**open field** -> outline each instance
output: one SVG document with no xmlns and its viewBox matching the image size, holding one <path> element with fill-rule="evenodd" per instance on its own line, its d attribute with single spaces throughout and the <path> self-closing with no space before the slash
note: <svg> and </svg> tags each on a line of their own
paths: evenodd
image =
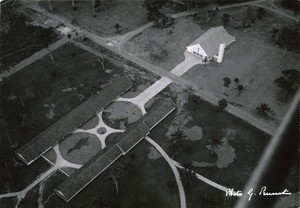
<svg viewBox="0 0 300 208">
<path fill-rule="evenodd" d="M 76 1 L 76 11 L 73 10 L 71 1 L 52 1 L 52 6 L 55 13 L 60 15 L 64 17 L 70 21 L 74 21 L 79 25 L 83 27 L 88 30 L 93 31 L 100 35 L 105 35 L 109 36 L 117 34 L 123 34 L 132 30 L 148 22 L 146 9 L 142 6 L 144 1 L 140 0 L 131 0 L 127 1 L 119 0 L 112 0 L 114 1 L 109 1 L 108 8 L 103 1 L 99 8 L 95 8 L 95 17 L 93 17 L 92 8 L 92 1 Z M 49 10 L 49 5 L 47 1 L 42 1 L 38 3 L 40 6 Z M 120 28 L 117 32 L 115 25 L 120 24 Z"/>
<path fill-rule="evenodd" d="M 154 161 L 148 159 L 147 154 L 151 146 L 145 141 L 143 141 L 135 147 L 129 154 L 132 157 L 126 156 L 121 157 L 116 163 L 130 165 L 132 168 L 123 180 L 119 182 L 119 193 L 117 196 L 114 184 L 112 181 L 106 179 L 107 171 L 104 172 L 98 177 L 73 199 L 68 204 L 75 204 L 79 207 L 97 207 L 97 203 L 109 203 L 111 207 L 134 207 L 137 205 L 142 205 L 146 208 L 159 207 L 179 207 L 178 191 L 171 192 L 168 190 L 166 185 L 169 179 L 173 177 L 171 170 L 167 164 L 162 158 Z M 56 196 L 52 196 L 44 208 L 53 207 L 65 207 L 66 203 Z"/>
<path fill-rule="evenodd" d="M 1 9 L 1 22 L 0 33 L 1 37 L 0 42 L 0 72 L 9 69 L 10 66 L 14 66 L 16 64 L 20 61 L 28 57 L 34 53 L 44 48 L 47 48 L 47 46 L 56 40 L 59 36 L 51 29 L 47 29 L 40 27 L 34 26 L 30 24 L 31 20 L 26 17 L 22 14 L 17 13 L 6 4 Z"/>
<path fill-rule="evenodd" d="M 291 69 L 291 68 L 298 69 L 300 55 L 279 48 L 273 45 L 271 38 L 271 32 L 273 28 L 280 28 L 284 26 L 291 26 L 294 24 L 292 21 L 279 17 L 268 11 L 263 19 L 257 19 L 253 22 L 249 21 L 250 15 L 255 16 L 256 12 L 255 7 L 246 6 L 244 7 L 221 10 L 215 16 L 208 20 L 205 11 L 196 16 L 183 18 L 176 20 L 173 26 L 165 29 L 153 28 L 149 28 L 126 43 L 125 47 L 128 51 L 149 62 L 165 69 L 170 70 L 183 61 L 185 48 L 190 43 L 212 26 L 218 26 L 223 24 L 221 18 L 224 13 L 232 15 L 229 25 L 227 28 L 228 33 L 236 37 L 236 41 L 226 50 L 224 59 L 221 64 L 214 62 L 209 63 L 207 67 L 203 65 L 197 65 L 190 69 L 183 77 L 190 81 L 195 86 L 208 91 L 217 97 L 224 98 L 232 104 L 242 109 L 257 117 L 256 108 L 262 103 L 268 103 L 273 111 L 265 121 L 274 126 L 278 126 L 285 113 L 289 106 L 290 100 L 287 102 L 282 102 L 282 96 L 273 81 L 279 77 L 282 70 Z M 227 96 L 223 95 L 223 77 L 228 77 L 232 80 L 237 77 L 245 88 L 243 93 L 239 94 L 233 83 Z M 246 29 L 234 29 L 242 25 L 242 20 L 247 14 L 249 14 L 245 21 L 252 26 Z M 165 54 L 159 56 L 160 59 L 155 58 L 155 54 Z M 199 82 L 199 78 L 204 78 L 202 82 Z"/>
<path fill-rule="evenodd" d="M 191 162 L 198 173 L 202 174 L 212 180 L 225 186 L 231 186 L 241 188 L 249 178 L 250 171 L 254 168 L 268 142 L 270 137 L 259 130 L 231 115 L 214 107 L 203 101 L 197 101 L 196 103 L 190 99 L 183 101 L 180 95 L 176 103 L 183 102 L 183 110 L 179 113 L 172 113 L 170 117 L 166 118 L 149 136 L 162 146 L 169 156 L 182 163 Z M 178 129 L 182 130 L 186 137 L 180 147 L 174 151 L 170 138 L 172 133 Z M 223 145 L 212 154 L 211 149 L 206 144 L 206 137 L 222 137 Z M 196 127 L 199 127 L 195 134 L 191 134 Z"/>
</svg>

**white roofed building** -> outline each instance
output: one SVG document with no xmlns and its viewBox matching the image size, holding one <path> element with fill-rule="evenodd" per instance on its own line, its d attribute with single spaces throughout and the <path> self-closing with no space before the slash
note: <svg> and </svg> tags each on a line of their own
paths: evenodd
<svg viewBox="0 0 300 208">
<path fill-rule="evenodd" d="M 188 52 L 194 54 L 203 60 L 209 60 L 213 59 L 220 63 L 223 61 L 223 57 L 225 48 L 233 42 L 235 41 L 235 37 L 234 37 L 227 33 L 227 32 L 223 26 L 218 26 L 220 27 L 213 27 L 211 28 L 194 41 L 188 46 L 186 47 Z"/>
</svg>

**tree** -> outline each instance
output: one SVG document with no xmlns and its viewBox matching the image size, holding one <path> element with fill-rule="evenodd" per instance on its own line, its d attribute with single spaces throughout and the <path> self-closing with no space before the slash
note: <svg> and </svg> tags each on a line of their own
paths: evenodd
<svg viewBox="0 0 300 208">
<path fill-rule="evenodd" d="M 184 184 L 187 186 L 189 186 L 193 185 L 194 182 L 197 181 L 197 177 L 195 172 L 190 169 L 184 168 L 182 173 L 180 179 L 183 183 Z"/>
<path fill-rule="evenodd" d="M 183 140 L 186 136 L 183 131 L 184 130 L 182 130 L 178 128 L 175 132 L 171 134 L 171 138 L 173 153 L 173 157 L 174 157 L 176 150 L 183 144 Z"/>
<path fill-rule="evenodd" d="M 272 28 L 271 32 L 272 36 L 272 38 L 275 38 L 279 32 L 280 30 L 277 28 Z"/>
<path fill-rule="evenodd" d="M 52 5 L 51 0 L 48 0 L 50 12 L 51 10 L 53 12 L 54 11 Z"/>
<path fill-rule="evenodd" d="M 27 114 L 25 113 L 19 112 L 18 115 L 18 119 L 17 117 L 18 122 L 21 122 L 22 126 L 25 127 L 24 119 L 25 120 L 27 116 Z"/>
<path fill-rule="evenodd" d="M 283 100 L 286 101 L 288 100 L 289 96 L 293 95 L 297 89 L 299 84 L 300 84 L 300 73 L 298 70 L 292 69 L 287 69 L 289 70 L 285 70 L 281 71 L 282 76 L 274 80 L 274 83 L 278 86 L 276 87 L 280 88 L 284 95 L 283 96 Z"/>
<path fill-rule="evenodd" d="M 186 136 L 183 131 L 184 130 L 182 130 L 178 128 L 175 132 L 171 134 L 171 141 L 174 143 L 182 143 L 184 138 L 186 137 Z"/>
<path fill-rule="evenodd" d="M 227 95 L 229 88 L 229 87 L 231 83 L 231 81 L 229 77 L 224 77 L 223 80 L 223 85 L 225 90 L 227 87 L 227 92 L 223 92 L 223 94 Z"/>
<path fill-rule="evenodd" d="M 297 26 L 295 27 L 285 27 L 281 28 L 277 39 L 275 42 L 275 44 L 276 44 L 281 48 L 299 53 L 300 51 L 300 30 Z"/>
<path fill-rule="evenodd" d="M 207 64 L 209 61 L 207 56 L 205 56 L 203 60 L 205 67 L 207 67 Z"/>
<path fill-rule="evenodd" d="M 206 144 L 210 147 L 211 151 L 211 154 L 213 154 L 215 149 L 219 149 L 220 148 L 218 147 L 223 145 L 223 142 L 220 137 L 212 136 L 214 137 L 208 137 L 206 141 Z"/>
<path fill-rule="evenodd" d="M 231 15 L 225 13 L 224 15 L 223 13 L 222 19 L 221 17 L 224 27 L 226 28 L 229 24 Z"/>
<path fill-rule="evenodd" d="M 234 81 L 236 85 L 239 83 L 239 79 L 238 78 L 234 78 Z"/>
<path fill-rule="evenodd" d="M 263 20 L 266 15 L 266 10 L 263 8 L 259 7 L 256 11 L 257 15 L 257 18 L 261 20 Z"/>
<path fill-rule="evenodd" d="M 258 114 L 262 116 L 266 116 L 268 112 L 272 112 L 271 108 L 270 108 L 269 104 L 263 103 L 261 103 L 260 106 L 259 105 L 256 109 Z"/>
<path fill-rule="evenodd" d="M 118 23 L 114 25 L 116 26 L 115 27 L 117 31 L 118 34 L 119 31 L 120 26 L 121 27 L 119 23 Z"/>
<path fill-rule="evenodd" d="M 72 0 L 72 3 L 73 11 L 76 11 L 77 9 L 76 5 L 75 4 L 75 0 Z"/>
<path fill-rule="evenodd" d="M 238 94 L 239 97 L 240 93 L 242 93 L 244 90 L 245 89 L 243 85 L 242 84 L 238 84 L 237 86 Z"/>
<path fill-rule="evenodd" d="M 143 6 L 146 7 L 147 12 L 147 16 L 149 20 L 155 20 L 157 19 L 159 14 L 160 14 L 159 9 L 163 8 L 161 7 L 167 2 L 160 0 L 145 0 Z"/>
<path fill-rule="evenodd" d="M 226 108 L 228 104 L 227 103 L 226 99 L 222 98 L 224 99 L 219 100 L 218 104 L 219 108 L 223 110 L 224 109 Z"/>
<path fill-rule="evenodd" d="M 119 191 L 118 187 L 118 183 L 124 179 L 127 174 L 125 166 L 117 163 L 114 163 L 108 168 L 106 178 L 113 181 L 115 185 L 116 190 L 116 194 L 117 196 Z"/>
</svg>

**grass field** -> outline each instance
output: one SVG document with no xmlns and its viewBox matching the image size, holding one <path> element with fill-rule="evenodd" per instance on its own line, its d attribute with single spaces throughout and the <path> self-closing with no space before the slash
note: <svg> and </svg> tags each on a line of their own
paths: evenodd
<svg viewBox="0 0 300 208">
<path fill-rule="evenodd" d="M 184 162 L 201 163 L 204 167 L 193 167 L 197 172 L 210 179 L 225 186 L 229 186 L 242 188 L 249 178 L 249 170 L 253 170 L 268 142 L 270 137 L 262 132 L 237 118 L 223 111 L 218 110 L 218 108 L 214 107 L 203 101 L 195 102 L 189 99 L 185 101 L 184 106 L 180 114 L 174 112 L 162 122 L 149 136 L 161 145 L 170 157 L 174 157 L 175 160 L 184 163 Z M 195 135 L 198 139 L 184 139 L 182 144 L 175 153 L 172 149 L 172 144 L 170 140 L 166 135 L 171 126 L 176 126 L 183 130 L 184 134 L 187 135 L 189 129 L 196 126 L 202 129 L 202 135 Z M 228 145 L 224 142 L 224 146 L 219 147 L 220 151 L 216 151 L 212 156 L 210 148 L 206 146 L 206 137 L 219 136 L 226 139 Z M 177 104 L 182 102 L 177 99 Z M 206 165 L 202 164 L 212 164 L 212 166 Z M 181 96 L 175 95 L 180 99 Z M 234 155 L 229 157 L 232 153 Z"/>
<path fill-rule="evenodd" d="M 52 1 L 52 5 L 55 13 L 60 15 L 64 17 L 70 21 L 76 20 L 78 24 L 88 30 L 93 31 L 100 35 L 109 36 L 119 34 L 123 34 L 137 28 L 148 22 L 146 9 L 142 6 L 143 4 L 143 0 L 131 0 L 127 1 L 119 0 L 112 0 L 114 1 L 109 1 L 108 8 L 103 1 L 99 7 L 95 9 L 96 18 L 92 16 L 92 1 L 76 1 L 77 10 L 73 12 L 72 3 L 69 1 Z M 49 10 L 49 5 L 47 1 L 40 1 L 39 5 Z M 120 29 L 117 31 L 115 27 L 116 23 L 120 25 Z"/>
<path fill-rule="evenodd" d="M 282 102 L 282 96 L 279 89 L 272 83 L 276 78 L 280 77 L 280 71 L 293 68 L 298 70 L 300 55 L 287 51 L 287 52 L 273 45 L 271 38 L 271 32 L 273 28 L 280 28 L 283 26 L 292 26 L 294 23 L 290 20 L 279 17 L 274 14 L 267 11 L 265 16 L 262 20 L 256 19 L 254 23 L 248 20 L 252 27 L 245 29 L 234 29 L 241 26 L 243 18 L 249 13 L 255 16 L 256 12 L 256 7 L 243 7 L 220 10 L 218 14 L 207 22 L 205 11 L 194 17 L 187 17 L 178 19 L 172 27 L 164 29 L 154 28 L 150 28 L 133 38 L 125 44 L 125 48 L 130 52 L 139 57 L 151 63 L 159 66 L 169 71 L 178 64 L 183 61 L 185 48 L 189 44 L 212 26 L 219 26 L 223 24 L 221 18 L 224 13 L 232 15 L 227 29 L 228 33 L 236 37 L 236 40 L 225 53 L 224 61 L 220 64 L 213 62 L 209 63 L 207 67 L 203 65 L 197 65 L 190 69 L 183 77 L 189 80 L 195 86 L 208 91 L 217 97 L 224 98 L 232 104 L 244 110 L 257 117 L 256 108 L 262 103 L 269 103 L 273 112 L 265 119 L 260 117 L 273 126 L 278 126 L 285 113 L 289 106 L 290 100 L 287 102 Z M 228 77 L 233 81 L 234 78 L 239 78 L 240 84 L 244 85 L 245 91 L 239 95 L 235 85 L 231 84 L 228 96 L 223 95 L 223 77 Z M 168 51 L 163 55 L 159 55 L 160 59 L 153 58 L 155 54 L 160 54 L 164 50 Z M 199 82 L 199 78 L 203 78 L 204 82 Z"/>
</svg>

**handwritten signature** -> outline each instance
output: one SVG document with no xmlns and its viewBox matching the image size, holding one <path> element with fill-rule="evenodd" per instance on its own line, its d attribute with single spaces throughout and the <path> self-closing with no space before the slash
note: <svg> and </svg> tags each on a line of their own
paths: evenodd
<svg viewBox="0 0 300 208">
<path fill-rule="evenodd" d="M 293 194 L 287 189 L 285 189 L 281 192 L 268 192 L 266 186 L 263 186 L 259 191 L 258 193 L 254 192 L 254 190 L 253 188 L 249 189 L 247 193 L 248 197 L 248 201 L 250 201 L 252 197 L 253 196 L 257 195 L 262 196 L 267 196 L 265 197 L 272 196 L 276 196 L 289 195 Z M 226 189 L 226 196 L 230 196 L 228 197 L 235 196 L 239 197 L 243 196 L 243 192 L 239 190 L 235 191 L 233 188 L 230 188 Z"/>
</svg>

